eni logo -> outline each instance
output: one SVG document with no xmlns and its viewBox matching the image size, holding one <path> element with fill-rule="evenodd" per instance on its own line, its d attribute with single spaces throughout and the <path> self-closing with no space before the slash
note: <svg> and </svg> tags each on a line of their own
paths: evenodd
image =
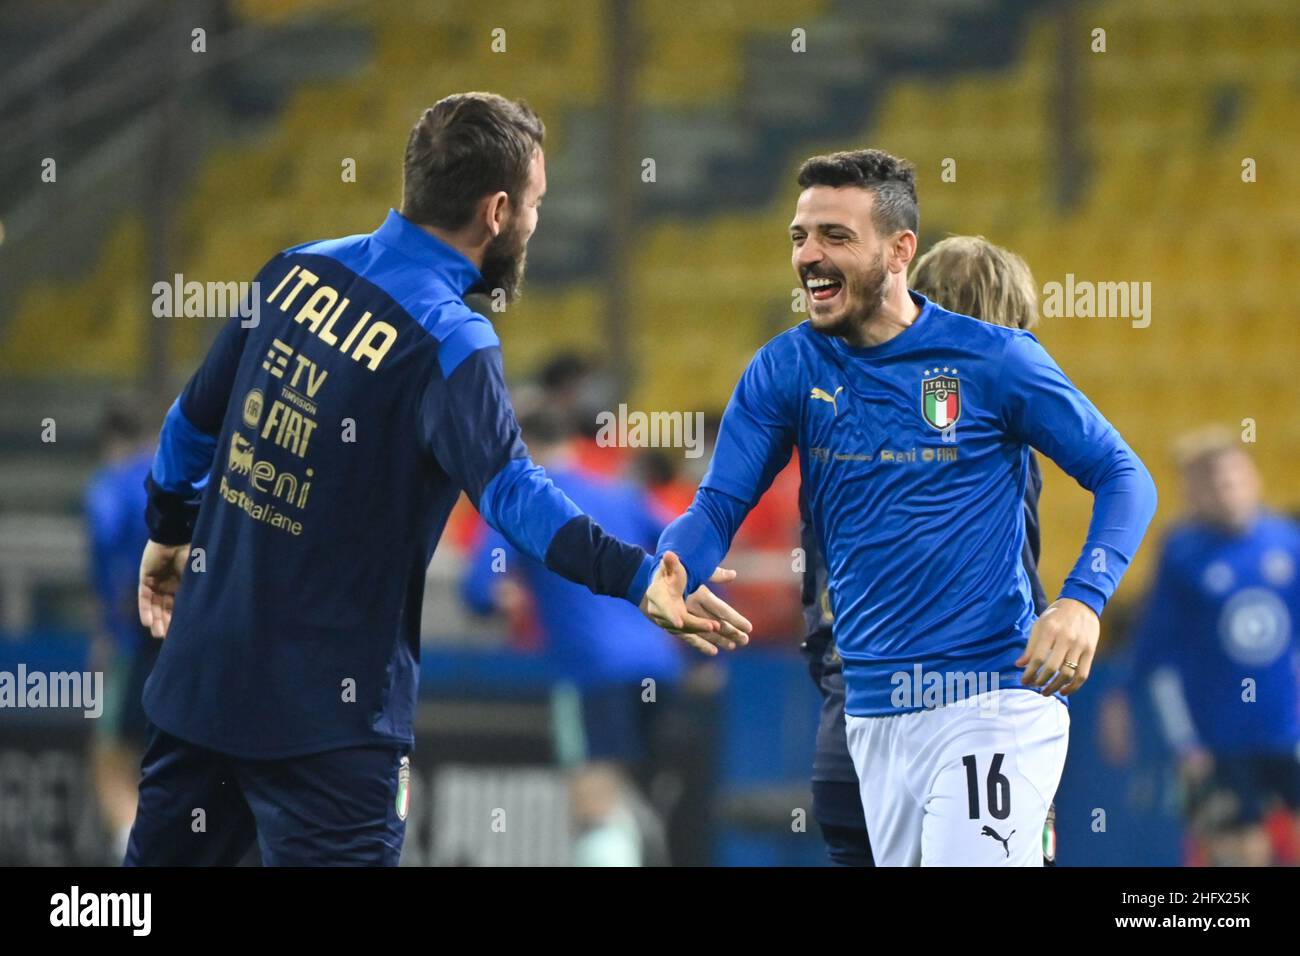
<svg viewBox="0 0 1300 956">
<path fill-rule="evenodd" d="M 821 388 L 817 387 L 812 387 L 809 398 L 818 399 L 830 403 L 835 410 L 834 415 L 836 418 L 838 414 L 837 400 L 838 394 L 845 388 L 842 386 L 836 388 L 833 394 L 827 392 Z"/>
</svg>

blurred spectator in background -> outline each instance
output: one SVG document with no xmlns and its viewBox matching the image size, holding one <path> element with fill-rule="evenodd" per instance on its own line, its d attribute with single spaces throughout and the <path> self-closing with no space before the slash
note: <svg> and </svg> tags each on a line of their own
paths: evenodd
<svg viewBox="0 0 1300 956">
<path fill-rule="evenodd" d="M 728 599 L 745 608 L 753 627 L 751 642 L 785 645 L 791 636 L 801 632 L 803 621 L 799 582 L 799 561 L 795 549 L 800 545 L 799 514 L 800 465 L 797 449 L 744 519 L 725 559 L 725 566 L 737 570 L 738 578 L 727 586 Z M 678 450 L 662 450 L 650 461 L 648 455 L 637 458 L 651 494 L 670 517 L 684 513 L 694 501 L 695 493 L 708 468 L 722 418 L 721 410 L 704 414 L 704 440 L 700 457 L 687 459 Z"/>
<path fill-rule="evenodd" d="M 1153 697 L 1164 734 L 1177 759 L 1193 833 L 1199 838 L 1202 861 L 1215 865 L 1262 865 L 1297 861 L 1294 856 L 1296 814 L 1300 807 L 1300 704 L 1294 622 L 1300 614 L 1300 525 L 1261 508 L 1261 482 L 1253 461 L 1231 430 L 1211 427 L 1183 438 L 1175 448 L 1188 513 L 1166 535 L 1155 582 L 1136 624 L 1132 678 L 1136 686 L 1146 685 Z"/>
<path fill-rule="evenodd" d="M 491 614 L 516 603 L 511 587 L 524 586 L 534 597 L 550 655 L 559 673 L 583 690 L 587 752 L 594 759 L 627 756 L 634 745 L 623 731 L 640 719 L 641 682 L 648 677 L 663 687 L 676 683 L 684 668 L 681 648 L 629 605 L 630 616 L 612 599 L 603 598 L 552 573 L 515 550 L 503 536 L 489 529 L 471 558 L 463 583 L 463 598 L 476 613 Z M 578 465 L 568 450 L 563 421 L 549 410 L 520 411 L 521 429 L 530 452 L 551 478 L 580 508 L 595 508 L 590 513 L 610 534 L 623 535 L 628 542 L 653 542 L 665 522 L 640 488 L 592 474 Z"/>
<path fill-rule="evenodd" d="M 570 783 L 570 805 L 575 837 L 572 860 L 576 866 L 643 866 L 666 865 L 668 861 L 662 823 L 616 765 L 605 763 L 586 764 L 575 772 Z"/>
<path fill-rule="evenodd" d="M 671 515 L 679 514 L 690 505 L 700 476 L 688 476 L 683 466 L 684 458 L 678 449 L 650 448 L 644 450 L 635 461 L 636 478 L 645 486 L 647 492 L 664 514 Z"/>
<path fill-rule="evenodd" d="M 598 417 L 601 412 L 617 412 L 617 388 L 608 371 L 594 361 L 574 352 L 561 352 L 546 363 L 538 374 L 541 398 L 551 414 L 557 417 L 568 438 L 569 453 L 578 468 L 589 474 L 611 477 L 626 477 L 631 464 L 629 449 L 596 442 L 599 429 Z"/>
<path fill-rule="evenodd" d="M 97 608 L 95 633 L 91 653 L 91 669 L 104 671 L 108 698 L 94 745 L 94 773 L 99 804 L 112 839 L 112 860 L 121 860 L 135 815 L 140 762 L 146 739 L 146 720 L 141 702 L 143 687 L 161 646 L 140 623 L 137 608 L 137 586 L 140 558 L 149 535 L 144 518 L 146 504 L 145 479 L 153 459 L 153 447 L 144 430 L 142 413 L 133 400 L 120 399 L 106 407 L 99 429 L 100 465 L 90 478 L 84 498 L 90 552 L 88 561 Z"/>
<path fill-rule="evenodd" d="M 721 410 L 704 415 L 704 438 L 699 457 L 687 458 L 681 448 L 644 448 L 635 450 L 598 442 L 599 414 L 619 412 L 619 389 L 607 369 L 597 361 L 568 350 L 552 357 L 538 373 L 539 401 L 561 420 L 568 433 L 566 455 L 577 469 L 589 475 L 640 481 L 667 520 L 686 511 L 704 474 L 721 419 Z M 795 455 L 746 517 L 733 541 L 727 560 L 740 576 L 726 590 L 734 602 L 745 607 L 757 641 L 782 642 L 801 627 L 800 595 L 791 574 L 792 550 L 799 544 L 797 507 L 800 469 Z"/>
<path fill-rule="evenodd" d="M 687 862 L 699 852 L 694 817 L 709 817 L 700 792 L 710 790 L 710 742 L 698 736 L 708 729 L 683 716 L 685 663 L 681 646 L 647 621 L 633 606 L 597 595 L 550 572 L 513 549 L 503 536 L 489 529 L 470 558 L 462 584 L 463 600 L 478 614 L 505 612 L 517 619 L 530 598 L 543 632 L 545 650 L 577 706 L 566 708 L 563 688 L 557 695 L 558 723 L 572 713 L 579 743 L 560 756 L 578 764 L 608 764 L 610 773 L 620 768 L 641 787 L 668 820 L 674 863 Z M 528 450 L 557 486 L 611 534 L 652 547 L 666 520 L 642 488 L 594 472 L 573 453 L 572 418 L 558 414 L 548 402 L 544 410 L 520 408 L 520 423 Z M 589 802 L 612 812 L 615 805 L 626 808 L 630 800 L 616 796 L 608 775 L 574 783 L 581 793 L 598 793 Z M 701 761 L 681 761 L 679 752 L 693 745 L 705 757 L 705 780 L 691 772 Z M 641 819 L 640 838 L 647 847 L 654 842 L 647 814 L 632 814 Z M 581 814 L 581 827 L 593 828 L 605 810 Z M 557 739 L 573 739 L 568 727 L 558 726 Z"/>
</svg>

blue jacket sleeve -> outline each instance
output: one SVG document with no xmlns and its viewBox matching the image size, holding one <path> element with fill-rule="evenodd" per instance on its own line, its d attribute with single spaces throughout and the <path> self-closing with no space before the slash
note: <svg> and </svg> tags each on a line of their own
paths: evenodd
<svg viewBox="0 0 1300 956">
<path fill-rule="evenodd" d="M 608 535 L 567 497 L 527 455 L 504 380 L 500 348 L 490 325 L 484 320 L 467 320 L 440 343 L 440 367 L 432 376 L 421 403 L 421 438 L 440 467 L 461 486 L 489 525 L 502 534 L 513 547 L 570 580 L 588 587 L 593 593 L 621 597 L 639 604 L 653 573 L 653 560 L 643 549 Z"/>
<path fill-rule="evenodd" d="M 778 368 L 777 348 L 780 337 L 760 350 L 740 379 L 725 412 L 710 465 L 691 507 L 668 527 L 659 539 L 658 554 L 671 550 L 679 556 L 688 572 L 687 594 L 707 580 L 726 553 L 742 521 L 789 460 L 796 437 L 795 406 L 784 383 L 793 380 L 788 373 L 782 375 Z"/>
<path fill-rule="evenodd" d="M 730 548 L 730 544 L 751 506 L 723 492 L 701 486 L 688 510 L 665 529 L 659 540 L 658 554 L 671 550 L 679 556 L 688 573 L 687 594 L 706 581 Z"/>
<path fill-rule="evenodd" d="M 1100 615 L 1136 552 L 1156 509 L 1156 488 L 1147 468 L 1089 400 L 1075 387 L 1032 335 L 1020 332 L 1008 339 L 1002 367 L 1003 407 L 1009 433 L 1043 452 L 1094 496 L 1093 513 L 1082 554 L 1065 580 L 1060 596 L 1082 601 Z"/>
<path fill-rule="evenodd" d="M 146 520 L 152 539 L 164 544 L 182 544 L 190 541 L 199 506 L 199 494 L 209 474 L 248 331 L 241 318 L 233 317 L 223 327 L 204 360 L 166 414 L 151 472 L 146 478 L 148 497 Z"/>
</svg>

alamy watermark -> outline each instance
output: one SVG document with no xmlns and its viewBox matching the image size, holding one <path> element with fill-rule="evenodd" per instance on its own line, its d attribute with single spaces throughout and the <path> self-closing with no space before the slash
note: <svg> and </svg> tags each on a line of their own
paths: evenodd
<svg viewBox="0 0 1300 956">
<path fill-rule="evenodd" d="M 1147 328 L 1151 321 L 1151 281 L 1097 282 L 1076 279 L 1074 273 L 1066 273 L 1065 282 L 1049 282 L 1043 285 L 1041 311 L 1045 318 L 1128 318 L 1133 328 Z"/>
<path fill-rule="evenodd" d="M 103 711 L 103 672 L 58 672 L 28 671 L 26 664 L 20 663 L 16 672 L 0 671 L 0 709 L 80 709 L 88 720 L 100 717 Z"/>
<path fill-rule="evenodd" d="M 176 273 L 171 283 L 161 281 L 154 283 L 151 289 L 153 295 L 152 314 L 157 318 L 240 318 L 242 328 L 256 328 L 260 322 L 261 295 L 259 282 L 201 282 L 194 280 L 186 281 L 182 273 Z"/>
<path fill-rule="evenodd" d="M 621 403 L 616 412 L 600 411 L 595 418 L 598 429 L 595 442 L 602 447 L 659 448 L 663 447 L 683 448 L 685 458 L 699 458 L 703 453 L 705 424 L 703 412 L 657 412 L 629 411 L 627 404 Z"/>
<path fill-rule="evenodd" d="M 81 892 L 79 885 L 72 885 L 68 893 L 56 893 L 50 897 L 51 910 L 49 920 L 51 927 L 62 928 L 88 927 L 93 928 L 129 928 L 136 937 L 151 935 L 152 894 L 148 892 Z"/>
<path fill-rule="evenodd" d="M 996 693 L 1000 688 L 1000 674 L 996 671 L 939 671 L 925 670 L 918 662 L 910 670 L 893 672 L 890 679 L 893 689 L 890 696 L 891 706 L 900 710 L 931 709 L 956 706 L 977 707 L 982 715 L 993 716 L 998 712 L 1000 695 Z"/>
</svg>

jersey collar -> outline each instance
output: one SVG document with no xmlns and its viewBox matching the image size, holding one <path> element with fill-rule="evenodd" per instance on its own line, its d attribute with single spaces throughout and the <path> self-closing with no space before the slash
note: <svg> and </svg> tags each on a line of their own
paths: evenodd
<svg viewBox="0 0 1300 956">
<path fill-rule="evenodd" d="M 432 235 L 391 208 L 384 222 L 372 235 L 375 240 L 434 272 L 462 297 L 482 282 L 481 272 L 467 257 L 453 247 Z"/>
<path fill-rule="evenodd" d="M 923 325 L 927 322 L 937 306 L 920 293 L 909 289 L 908 294 L 920 310 L 912 324 L 887 341 L 876 346 L 856 347 L 848 344 L 839 336 L 831 336 L 832 343 L 835 348 L 852 357 L 873 359 L 888 356 L 909 348 L 917 340 Z"/>
</svg>

